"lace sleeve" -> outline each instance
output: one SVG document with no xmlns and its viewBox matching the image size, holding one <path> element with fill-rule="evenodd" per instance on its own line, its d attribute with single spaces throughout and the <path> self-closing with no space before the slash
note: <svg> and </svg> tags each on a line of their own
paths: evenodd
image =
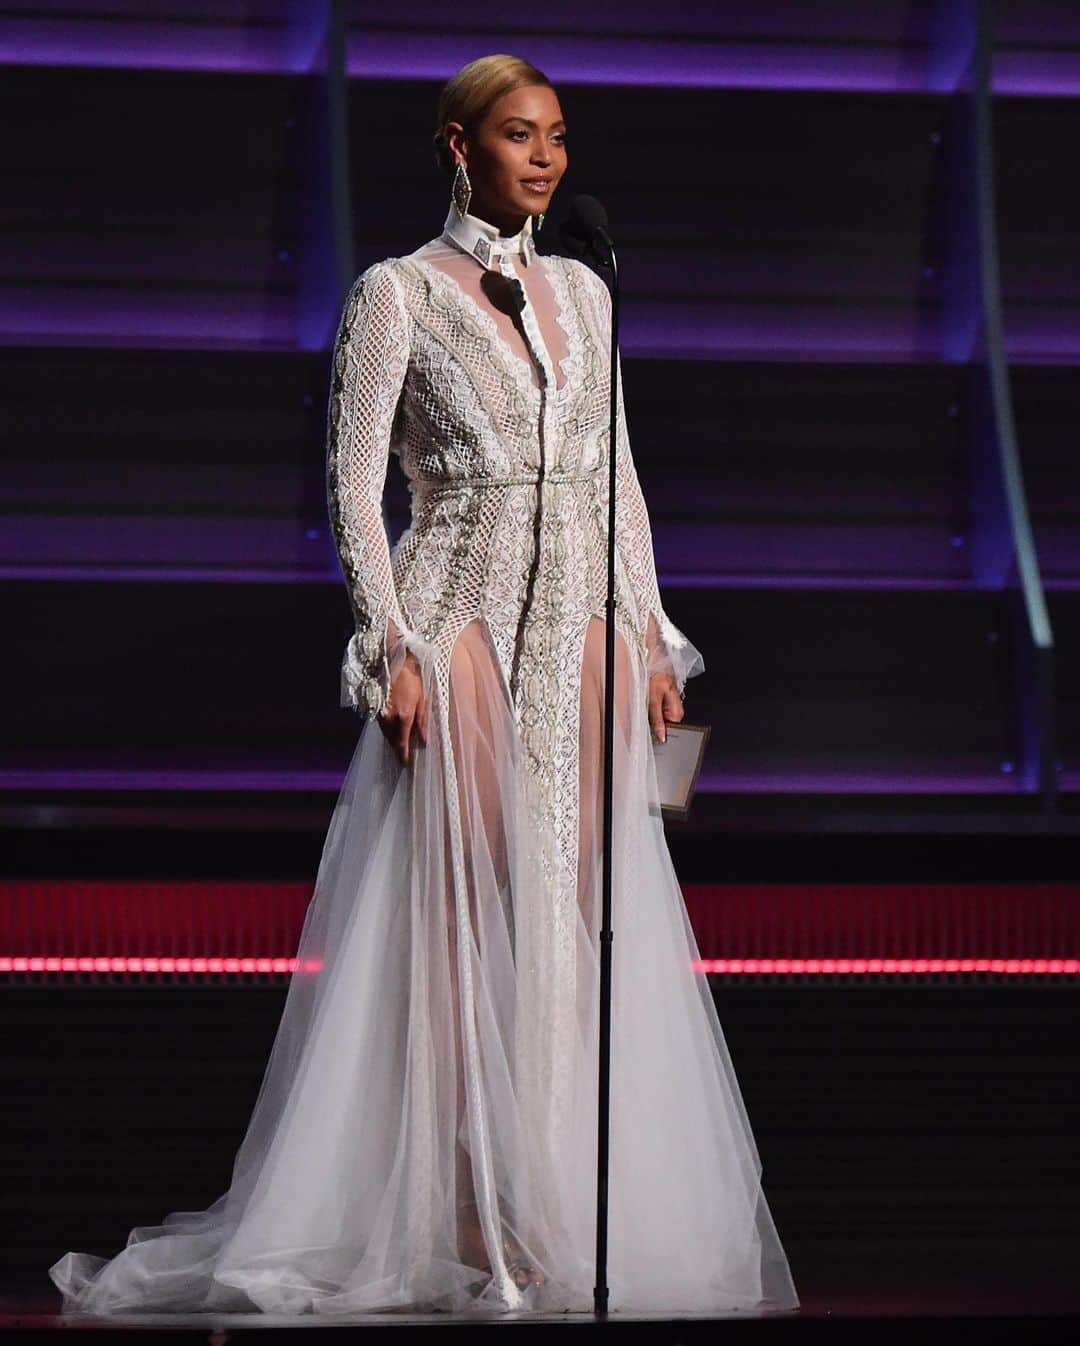
<svg viewBox="0 0 1080 1346">
<path fill-rule="evenodd" d="M 688 678 L 703 672 L 704 664 L 701 654 L 670 620 L 663 608 L 658 586 L 649 516 L 631 452 L 624 408 L 621 357 L 617 355 L 616 368 L 617 403 L 616 516 L 616 550 L 636 600 L 641 621 L 649 672 L 671 671 L 681 694 Z M 611 296 L 604 279 L 582 263 L 578 263 L 589 273 L 598 304 L 600 333 L 610 344 Z M 604 397 L 609 394 L 605 382 Z"/>
<path fill-rule="evenodd" d="M 327 433 L 326 478 L 329 516 L 356 628 L 347 645 L 341 667 L 341 705 L 375 716 L 386 706 L 391 679 L 391 659 L 409 633 L 401 614 L 393 579 L 382 505 L 392 426 L 407 367 L 409 350 L 407 313 L 392 270 L 383 262 L 374 263 L 354 281 L 345 302 L 333 347 Z"/>
</svg>

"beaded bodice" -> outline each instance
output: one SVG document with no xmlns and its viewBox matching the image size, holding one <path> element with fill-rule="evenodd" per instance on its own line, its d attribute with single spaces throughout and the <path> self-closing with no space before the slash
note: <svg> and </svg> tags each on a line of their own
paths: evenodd
<svg viewBox="0 0 1080 1346">
<path fill-rule="evenodd" d="M 327 477 L 331 519 L 357 626 L 343 662 L 342 702 L 375 713 L 385 704 L 389 679 L 388 641 L 415 639 L 447 652 L 466 623 L 480 616 L 487 626 L 516 701 L 537 659 L 550 665 L 554 634 L 579 628 L 604 606 L 609 412 L 610 295 L 603 280 L 579 260 L 537 254 L 531 244 L 486 265 L 454 235 L 452 210 L 442 235 L 407 255 L 374 263 L 356 279 L 347 297 L 335 341 L 328 432 Z M 648 520 L 626 434 L 619 369 L 617 539 L 618 621 L 628 639 L 646 655 L 678 647 L 683 638 L 664 617 L 657 588 Z M 412 493 L 412 521 L 391 555 L 382 521 L 381 500 L 389 452 L 398 455 Z"/>
</svg>

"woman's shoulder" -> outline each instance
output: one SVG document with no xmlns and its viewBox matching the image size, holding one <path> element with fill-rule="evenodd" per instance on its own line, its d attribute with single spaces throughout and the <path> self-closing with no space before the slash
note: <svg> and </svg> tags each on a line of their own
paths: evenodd
<svg viewBox="0 0 1080 1346">
<path fill-rule="evenodd" d="M 371 307 L 390 305 L 403 312 L 407 307 L 405 285 L 406 277 L 401 265 L 401 257 L 387 257 L 372 262 L 356 275 L 350 284 L 346 299 L 346 307 L 354 307 L 359 304 Z"/>
<path fill-rule="evenodd" d="M 384 258 L 371 263 L 354 277 L 346 292 L 342 305 L 338 333 L 338 340 L 351 340 L 358 324 L 364 330 L 372 329 L 394 334 L 394 339 L 407 343 L 410 318 L 404 287 L 398 277 L 396 268 L 397 258 Z"/>
<path fill-rule="evenodd" d="M 371 287 L 384 286 L 400 280 L 402 258 L 395 256 L 390 256 L 372 262 L 356 275 L 352 283 L 353 287 Z"/>
</svg>

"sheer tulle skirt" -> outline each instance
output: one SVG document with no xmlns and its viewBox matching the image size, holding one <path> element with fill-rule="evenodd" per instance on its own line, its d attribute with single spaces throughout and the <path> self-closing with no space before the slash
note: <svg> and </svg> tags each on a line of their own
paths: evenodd
<svg viewBox="0 0 1080 1346">
<path fill-rule="evenodd" d="M 168 1214 L 161 1225 L 137 1227 L 113 1259 L 69 1252 L 49 1270 L 68 1310 L 100 1314 L 215 1311 L 342 1316 L 396 1309 L 507 1312 L 523 1305 L 508 1263 L 524 1257 L 547 1277 L 530 1309 L 589 1312 L 594 1282 L 599 964 L 603 623 L 594 617 L 580 633 L 579 758 L 576 771 L 531 771 L 487 631 L 479 621 L 464 627 L 449 654 L 416 643 L 432 708 L 429 742 L 403 770 L 374 722 L 364 728 L 334 810 L 278 1033 L 227 1191 L 207 1210 Z M 707 982 L 691 965 L 699 953 L 666 847 L 657 799 L 646 712 L 646 674 L 618 637 L 608 1276 L 611 1312 L 792 1309 L 799 1301 L 761 1186 L 761 1165 Z M 537 816 L 573 821 L 574 835 L 534 822 Z"/>
</svg>

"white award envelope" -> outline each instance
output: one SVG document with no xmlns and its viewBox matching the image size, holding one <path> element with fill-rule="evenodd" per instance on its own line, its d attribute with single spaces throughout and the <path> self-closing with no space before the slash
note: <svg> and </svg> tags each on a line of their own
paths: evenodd
<svg viewBox="0 0 1080 1346">
<path fill-rule="evenodd" d="M 684 723 L 670 724 L 666 724 L 666 742 L 652 741 L 662 814 L 666 818 L 686 819 L 695 789 L 711 727 Z"/>
</svg>

